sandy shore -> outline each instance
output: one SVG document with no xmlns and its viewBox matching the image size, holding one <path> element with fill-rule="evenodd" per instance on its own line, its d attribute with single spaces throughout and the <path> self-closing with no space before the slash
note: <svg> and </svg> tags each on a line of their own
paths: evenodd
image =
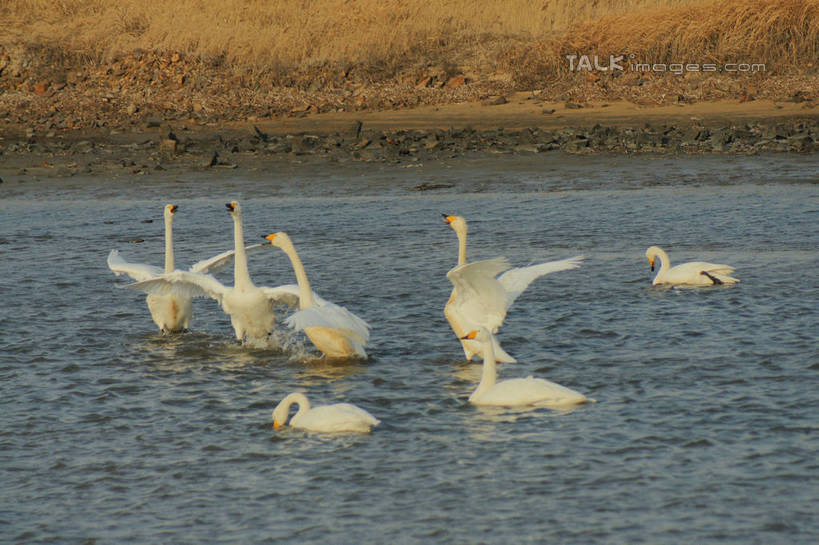
<svg viewBox="0 0 819 545">
<path fill-rule="evenodd" d="M 212 124 L 157 120 L 129 128 L 38 131 L 30 127 L 7 124 L 0 127 L 0 179 L 40 177 L 166 175 L 193 170 L 255 171 L 286 162 L 430 162 L 472 153 L 508 153 L 531 154 L 553 151 L 583 154 L 598 152 L 631 153 L 754 153 L 762 151 L 816 153 L 819 149 L 819 108 L 810 103 L 758 101 L 727 101 L 650 107 L 624 102 L 581 104 L 545 102 L 533 93 L 517 93 L 501 104 L 465 103 L 400 110 L 320 113 L 301 117 L 278 117 Z"/>
</svg>

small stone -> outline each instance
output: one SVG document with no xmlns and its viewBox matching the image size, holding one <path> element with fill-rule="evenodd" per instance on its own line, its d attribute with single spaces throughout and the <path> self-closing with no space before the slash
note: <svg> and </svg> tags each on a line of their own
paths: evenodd
<svg viewBox="0 0 819 545">
<path fill-rule="evenodd" d="M 160 146 L 160 152 L 169 155 L 173 155 L 177 153 L 178 147 L 178 142 L 176 139 L 166 138 L 161 141 Z"/>
<path fill-rule="evenodd" d="M 482 105 L 488 106 L 492 106 L 505 104 L 509 101 L 502 95 L 488 98 L 482 101 Z"/>
<path fill-rule="evenodd" d="M 580 109 L 584 107 L 580 104 L 571 102 L 566 102 L 565 105 L 566 109 Z"/>
<path fill-rule="evenodd" d="M 416 84 L 415 88 L 418 89 L 422 89 L 428 87 L 432 80 L 432 76 L 427 76 L 423 78 Z"/>
<path fill-rule="evenodd" d="M 44 95 L 48 90 L 50 86 L 50 82 L 39 82 L 34 84 L 33 89 L 36 94 L 40 95 Z"/>
<path fill-rule="evenodd" d="M 446 89 L 456 89 L 468 83 L 468 78 L 463 75 L 458 75 L 448 79 L 445 85 Z"/>
</svg>

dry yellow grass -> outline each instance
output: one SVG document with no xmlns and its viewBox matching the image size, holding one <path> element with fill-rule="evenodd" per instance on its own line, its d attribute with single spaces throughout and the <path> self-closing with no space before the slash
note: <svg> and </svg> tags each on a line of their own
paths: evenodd
<svg viewBox="0 0 819 545">
<path fill-rule="evenodd" d="M 510 63 L 515 69 L 519 81 L 535 78 L 557 79 L 568 72 L 569 66 L 565 55 L 597 55 L 608 63 L 609 55 L 625 55 L 624 63 L 713 63 L 719 65 L 726 63 L 763 63 L 767 75 L 817 73 L 819 58 L 819 0 L 712 0 L 695 4 L 642 10 L 638 12 L 611 15 L 571 26 L 557 39 L 547 40 L 518 49 Z"/>
<path fill-rule="evenodd" d="M 204 58 L 221 58 L 241 68 L 256 71 L 303 69 L 326 63 L 361 63 L 393 69 L 428 60 L 439 62 L 443 60 L 472 68 L 496 62 L 498 52 L 512 43 L 534 43 L 572 25 L 611 14 L 634 12 L 647 8 L 693 4 L 698 0 L 508 0 L 504 2 L 467 0 L 432 1 L 424 0 L 310 0 L 287 2 L 264 0 L 177 0 L 170 2 L 159 0 L 3 0 L 0 18 L 10 23 L 0 33 L 26 42 L 43 43 L 97 60 L 107 60 L 139 50 L 175 51 Z"/>
</svg>

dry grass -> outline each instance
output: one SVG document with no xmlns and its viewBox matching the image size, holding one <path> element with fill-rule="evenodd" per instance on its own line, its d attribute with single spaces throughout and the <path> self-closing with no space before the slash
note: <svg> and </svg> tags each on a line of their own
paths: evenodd
<svg viewBox="0 0 819 545">
<path fill-rule="evenodd" d="M 515 70 L 518 82 L 551 81 L 566 75 L 569 68 L 565 55 L 597 55 L 607 63 L 610 55 L 626 55 L 623 65 L 629 62 L 629 54 L 634 56 L 632 62 L 669 64 L 674 63 L 764 63 L 766 75 L 799 74 L 816 74 L 819 57 L 819 0 L 712 0 L 706 3 L 651 9 L 638 12 L 612 15 L 574 25 L 558 38 L 523 47 L 514 52 L 510 64 Z"/>
<path fill-rule="evenodd" d="M 819 0 L 506 0 L 450 0 L 435 2 L 416 0 L 174 0 L 0 0 L 0 114 L 11 112 L 21 121 L 34 116 L 48 126 L 57 111 L 76 127 L 126 123 L 150 115 L 206 121 L 337 111 L 398 108 L 476 100 L 517 90 L 543 89 L 542 98 L 563 101 L 618 100 L 662 104 L 727 98 L 817 101 L 819 92 Z M 634 55 L 633 63 L 765 63 L 765 73 L 754 76 L 699 73 L 690 75 L 570 72 L 566 55 Z M 454 75 L 467 75 L 470 84 L 446 85 Z"/>
<path fill-rule="evenodd" d="M 476 67 L 494 63 L 499 50 L 511 43 L 530 43 L 542 40 L 580 21 L 590 20 L 601 16 L 653 7 L 692 4 L 697 0 L 540 0 L 508 0 L 504 2 L 465 0 L 430 2 L 426 0 L 311 0 L 281 2 L 266 0 L 176 0 L 172 2 L 157 0 L 4 0 L 0 18 L 11 22 L 4 32 L 26 42 L 45 43 L 104 62 L 137 50 L 174 51 L 203 58 L 221 58 L 231 64 L 254 71 L 303 69 L 326 63 L 366 64 L 394 69 L 426 60 L 447 59 L 451 63 Z"/>
</svg>

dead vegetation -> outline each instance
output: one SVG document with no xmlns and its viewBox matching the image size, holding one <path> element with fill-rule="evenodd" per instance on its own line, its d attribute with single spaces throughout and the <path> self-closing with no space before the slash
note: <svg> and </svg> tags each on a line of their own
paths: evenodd
<svg viewBox="0 0 819 545">
<path fill-rule="evenodd" d="M 141 122 L 150 117 L 212 121 L 345 110 L 386 109 L 481 99 L 518 90 L 539 90 L 544 100 L 579 102 L 622 99 L 645 104 L 671 104 L 723 98 L 792 100 L 816 103 L 819 85 L 819 0 L 559 0 L 491 2 L 461 0 L 433 3 L 416 0 L 305 0 L 301 2 L 270 2 L 266 0 L 226 0 L 222 2 L 134 0 L 4 0 L 0 10 L 0 98 L 0 119 L 19 123 L 33 117 L 61 128 Z M 630 71 L 628 64 L 752 63 L 765 65 L 756 73 Z M 624 71 L 570 71 L 566 55 L 598 56 L 606 64 L 610 56 L 623 56 Z"/>
</svg>

